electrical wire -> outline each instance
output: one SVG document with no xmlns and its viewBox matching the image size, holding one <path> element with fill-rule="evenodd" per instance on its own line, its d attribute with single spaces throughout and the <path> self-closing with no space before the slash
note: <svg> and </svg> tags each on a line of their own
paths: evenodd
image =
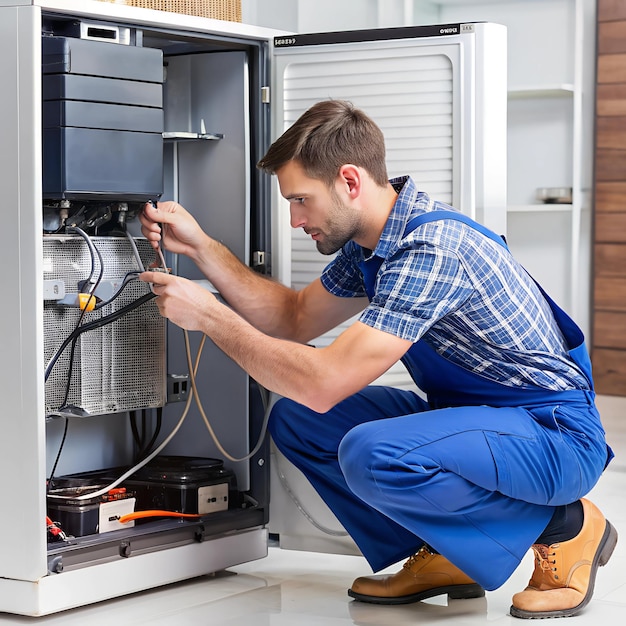
<svg viewBox="0 0 626 626">
<path fill-rule="evenodd" d="M 269 418 L 269 409 L 266 409 L 260 433 L 257 442 L 252 451 L 242 457 L 238 458 L 233 456 L 226 451 L 219 440 L 204 410 L 197 388 L 196 381 L 196 371 L 206 338 L 203 333 L 196 359 L 196 370 L 193 370 L 191 364 L 191 351 L 188 331 L 184 329 L 184 335 L 191 386 L 194 393 L 196 405 L 208 430 L 211 437 L 219 451 L 224 457 L 233 462 L 240 462 L 251 459 L 259 450 L 263 444 L 267 430 Z"/>
<path fill-rule="evenodd" d="M 74 338 L 76 336 L 94 329 L 99 328 L 115 321 L 129 312 L 135 309 L 154 298 L 156 294 L 148 293 L 128 304 L 107 316 L 86 323 L 77 328 L 66 338 L 48 364 L 45 371 L 45 381 L 48 378 L 52 370 L 58 359 L 65 349 Z"/>
<path fill-rule="evenodd" d="M 188 414 L 196 391 L 192 388 L 187 399 L 184 410 L 175 427 L 156 449 L 147 456 L 125 472 L 111 483 L 97 491 L 84 494 L 75 498 L 76 500 L 80 500 L 99 497 L 105 494 L 131 476 L 159 454 L 174 437 L 184 422 Z M 190 374 L 195 375 L 198 369 L 201 352 L 200 350 L 196 359 L 195 365 L 191 365 L 190 358 L 190 353 L 188 353 L 188 363 L 190 363 Z"/>
<path fill-rule="evenodd" d="M 157 407 L 156 412 L 156 425 L 154 429 L 153 434 L 150 440 L 142 452 L 142 454 L 149 453 L 156 441 L 160 433 L 162 426 L 162 419 L 163 411 L 162 407 Z"/>
<path fill-rule="evenodd" d="M 127 236 L 133 250 L 140 272 L 135 271 L 129 272 L 125 275 L 121 286 L 110 299 L 96 304 L 93 310 L 99 310 L 110 304 L 117 298 L 131 281 L 136 280 L 139 274 L 145 270 L 136 245 L 134 240 L 131 236 Z M 68 227 L 68 230 L 74 230 L 84 238 L 88 245 L 91 256 L 91 261 L 92 267 L 88 282 L 91 283 L 95 272 L 95 256 L 98 256 L 100 263 L 100 276 L 89 292 L 90 297 L 87 302 L 89 302 L 101 280 L 103 275 L 103 263 L 101 255 L 87 234 L 78 227 Z M 67 341 L 63 343 L 49 363 L 46 369 L 45 379 L 46 381 L 54 365 L 74 336 Z M 86 305 L 82 310 L 76 328 L 79 327 L 87 311 Z M 160 255 L 165 268 L 165 263 L 162 253 Z M 155 294 L 147 294 L 153 298 Z"/>
<path fill-rule="evenodd" d="M 71 227 L 67 229 L 76 232 L 87 244 L 90 254 L 90 271 L 88 282 L 91 286 L 88 300 L 82 310 L 74 330 L 73 334 L 79 329 L 86 313 L 87 305 L 93 296 L 95 290 L 101 281 L 104 273 L 104 266 L 102 256 L 93 243 L 87 233 L 77 227 Z M 72 343 L 68 365 L 67 381 L 64 399 L 58 410 L 61 411 L 67 404 L 71 388 L 71 384 L 75 351 L 78 334 Z M 66 416 L 65 419 L 64 431 L 54 463 L 47 482 L 48 488 L 51 484 L 65 443 L 68 431 L 69 421 Z M 100 270 L 97 280 L 93 283 L 93 277 L 95 273 L 95 265 L 96 255 L 98 258 Z"/>
<path fill-rule="evenodd" d="M 54 365 L 69 343 L 72 342 L 72 356 L 70 362 L 70 367 L 73 359 L 73 352 L 76 341 L 82 333 L 111 323 L 155 297 L 154 293 L 149 293 L 120 309 L 100 319 L 81 325 L 80 322 L 83 318 L 87 307 L 83 308 L 79 321 L 73 332 L 66 339 L 46 367 L 44 381 L 48 379 Z M 188 413 L 194 394 L 193 390 L 189 395 L 184 411 L 176 426 L 164 441 L 151 453 L 122 476 L 108 486 L 93 493 L 85 494 L 76 498 L 77 500 L 98 497 L 107 493 L 155 457 L 171 440 L 182 425 Z M 86 233 L 77 227 L 70 228 L 79 233 L 88 244 L 92 262 L 92 269 L 88 281 L 92 282 L 95 271 L 95 256 L 98 256 L 100 263 L 100 274 L 89 293 L 90 300 L 103 275 L 103 264 L 101 255 L 95 247 Z M 67 434 L 69 419 L 64 415 L 66 422 L 63 436 L 48 483 L 50 485 L 63 448 Z M 160 430 L 162 413 L 157 414 L 158 425 L 146 449 L 149 450 L 155 442 Z M 139 267 L 144 271 L 143 265 L 134 241 L 129 237 Z M 106 304 L 115 299 L 130 281 L 125 281 L 122 286 Z M 159 246 L 158 251 L 162 265 L 166 270 L 166 265 L 162 252 Z M 190 369 L 192 375 L 197 369 L 200 356 L 194 370 Z M 69 391 L 69 383 L 65 401 L 66 403 Z M 125 278 L 136 273 L 132 272 L 127 274 Z"/>
<path fill-rule="evenodd" d="M 137 416 L 136 411 L 131 411 L 129 414 L 131 429 L 134 441 L 137 447 L 138 451 L 136 456 L 136 460 L 141 460 L 142 457 L 152 449 L 160 433 L 162 425 L 162 416 L 163 412 L 162 407 L 157 407 L 156 414 L 156 425 L 150 440 L 147 444 L 145 443 L 146 417 L 146 409 L 142 409 L 142 433 L 140 435 L 137 425 Z"/>
<path fill-rule="evenodd" d="M 136 260 L 138 267 L 142 273 L 145 269 L 136 244 L 133 237 L 128 231 L 129 230 L 124 230 L 124 233 L 129 242 Z"/>
<path fill-rule="evenodd" d="M 95 305 L 94 310 L 99 310 L 106 306 L 110 304 L 121 295 L 122 291 L 133 281 L 138 279 L 139 272 L 131 271 L 124 276 L 122 284 L 118 290 L 109 298 L 109 300 L 99 302 Z"/>
<path fill-rule="evenodd" d="M 173 517 L 187 519 L 197 519 L 203 516 L 202 514 L 182 513 L 174 511 L 162 510 L 145 510 L 143 511 L 138 511 L 121 516 L 118 521 L 123 524 L 134 520 L 152 517 Z"/>
<path fill-rule="evenodd" d="M 195 381 L 204 344 L 207 336 L 203 335 L 194 364 L 192 360 L 188 332 L 184 330 L 186 353 L 192 387 L 186 402 L 185 408 L 181 417 L 175 427 L 157 448 L 111 483 L 95 492 L 84 494 L 75 498 L 77 500 L 100 497 L 118 485 L 138 471 L 159 454 L 174 437 L 187 417 L 191 404 L 194 398 L 215 443 L 224 456 L 230 460 L 236 462 L 247 460 L 257 453 L 263 443 L 267 429 L 267 424 L 269 417 L 269 410 L 267 410 L 257 444 L 249 454 L 239 459 L 232 456 L 225 451 L 215 434 L 200 402 Z"/>
<path fill-rule="evenodd" d="M 204 411 L 197 388 L 195 377 L 196 371 L 192 372 L 189 365 L 192 389 L 195 395 L 196 404 L 215 444 L 223 455 L 228 459 L 234 462 L 248 460 L 257 453 L 264 441 L 270 414 L 269 391 L 259 385 L 265 410 L 265 415 L 257 443 L 252 451 L 242 458 L 236 458 L 230 455 L 223 447 L 219 441 Z M 333 530 L 316 521 L 303 505 L 291 488 L 286 477 L 275 460 L 276 470 L 280 481 L 288 495 L 302 515 L 316 528 L 325 534 L 336 537 L 344 537 L 350 534 L 344 530 Z M 190 351 L 188 331 L 184 331 L 188 363 L 190 363 Z M 196 359 L 196 370 L 206 338 L 203 334 Z"/>
<path fill-rule="evenodd" d="M 67 417 L 63 417 L 65 421 L 63 434 L 59 445 L 58 450 L 53 466 L 46 484 L 46 494 L 52 485 L 52 483 L 57 466 L 59 462 L 62 451 L 63 450 L 68 431 L 69 424 L 69 420 Z"/>
<path fill-rule="evenodd" d="M 90 286 L 88 293 L 89 297 L 83 307 L 75 328 L 75 330 L 80 327 L 87 311 L 88 305 L 103 277 L 104 273 L 104 265 L 102 256 L 87 233 L 78 227 L 69 227 L 68 231 L 76 232 L 87 244 L 90 253 L 91 263 L 91 267 L 88 282 Z M 74 358 L 78 334 L 72 343 L 68 366 L 68 371 L 66 388 L 64 400 L 59 410 L 67 404 L 71 387 Z M 99 275 L 95 282 L 92 280 L 95 273 L 95 265 L 96 255 L 99 262 Z"/>
<path fill-rule="evenodd" d="M 280 468 L 277 457 L 274 454 L 273 466 L 275 467 L 277 475 L 281 483 L 287 494 L 303 517 L 316 528 L 325 534 L 336 537 L 342 537 L 349 536 L 349 533 L 345 531 L 334 530 L 327 527 L 316 521 L 313 517 L 307 510 L 296 495 L 289 484 L 287 478 Z"/>
</svg>

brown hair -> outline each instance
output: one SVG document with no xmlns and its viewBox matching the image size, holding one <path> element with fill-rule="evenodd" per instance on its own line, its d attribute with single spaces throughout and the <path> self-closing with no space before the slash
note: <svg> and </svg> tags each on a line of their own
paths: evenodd
<svg viewBox="0 0 626 626">
<path fill-rule="evenodd" d="M 290 160 L 297 160 L 302 166 L 307 176 L 320 180 L 330 186 L 334 183 L 341 166 L 348 163 L 364 168 L 370 175 L 377 185 L 385 186 L 388 181 L 385 159 L 385 145 L 382 131 L 364 112 L 354 107 L 352 103 L 340 100 L 328 100 L 317 103 L 310 108 L 285 132 L 272 144 L 265 155 L 257 164 L 260 169 L 273 174 Z"/>
</svg>

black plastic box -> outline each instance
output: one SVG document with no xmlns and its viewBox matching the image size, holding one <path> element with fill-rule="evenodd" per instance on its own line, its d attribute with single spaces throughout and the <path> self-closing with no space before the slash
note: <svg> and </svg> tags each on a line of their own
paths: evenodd
<svg viewBox="0 0 626 626">
<path fill-rule="evenodd" d="M 75 537 L 80 537 L 114 530 L 123 527 L 115 520 L 120 518 L 119 513 L 126 514 L 134 512 L 135 506 L 135 494 L 124 489 L 111 490 L 116 494 L 79 500 L 75 497 L 85 494 L 94 493 L 107 484 L 94 484 L 90 481 L 78 478 L 67 478 L 57 481 L 62 485 L 50 491 L 47 498 L 47 514 L 53 522 L 58 523 L 64 532 Z M 134 520 L 123 526 L 131 528 L 134 524 Z"/>
<path fill-rule="evenodd" d="M 137 106 L 111 105 L 98 102 L 70 101 L 62 102 L 57 100 L 43 102 L 43 128 L 53 128 L 70 127 L 153 133 L 161 134 L 163 127 L 163 109 Z"/>
<path fill-rule="evenodd" d="M 137 511 L 157 509 L 202 515 L 237 507 L 240 503 L 237 488 L 236 477 L 232 471 L 224 468 L 222 460 L 199 457 L 170 456 L 160 456 L 153 460 L 124 482 L 125 486 L 136 494 L 137 501 L 136 506 Z"/>
<path fill-rule="evenodd" d="M 44 74 L 73 74 L 117 78 L 132 81 L 163 83 L 162 52 L 158 49 L 71 37 L 43 36 L 42 41 L 42 70 Z"/>
<path fill-rule="evenodd" d="M 163 194 L 163 64 L 160 50 L 100 41 L 44 36 L 42 40 L 43 146 L 43 199 L 66 199 L 128 202 L 158 199 Z"/>
<path fill-rule="evenodd" d="M 117 198 L 124 201 L 140 201 L 159 197 L 162 193 L 162 140 L 161 135 L 108 130 L 73 128 L 43 129 L 44 144 L 43 149 L 44 163 L 43 182 L 46 198 L 90 199 Z M 63 158 L 58 160 L 62 153 Z"/>
<path fill-rule="evenodd" d="M 132 105 L 145 107 L 162 108 L 163 102 L 163 92 L 162 85 L 153 83 L 145 83 L 102 77 L 65 74 L 58 75 L 44 75 L 42 85 L 43 102 L 61 100 L 62 101 L 98 102 L 113 105 Z"/>
</svg>

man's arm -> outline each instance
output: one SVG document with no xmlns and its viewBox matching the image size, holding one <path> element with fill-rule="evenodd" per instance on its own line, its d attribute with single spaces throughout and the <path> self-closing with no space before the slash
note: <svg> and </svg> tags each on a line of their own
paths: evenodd
<svg viewBox="0 0 626 626">
<path fill-rule="evenodd" d="M 381 375 L 403 356 L 412 343 L 356 321 L 328 347 L 315 348 L 296 342 L 271 336 L 254 327 L 229 307 L 222 304 L 207 291 L 187 280 L 166 274 L 146 272 L 141 279 L 153 282 L 159 308 L 162 314 L 184 329 L 201 331 L 264 387 L 307 406 L 318 412 L 325 412 L 342 400 L 363 388 Z M 308 298 L 317 289 L 326 290 L 320 285 L 306 288 Z M 309 333 L 318 331 L 314 324 L 309 326 Z M 325 294 L 327 299 L 344 300 Z M 330 321 L 326 316 L 324 326 Z"/>
<path fill-rule="evenodd" d="M 363 310 L 367 304 L 367 298 L 341 298 L 332 295 L 323 287 L 320 279 L 316 279 L 306 287 L 297 291 L 267 277 L 260 275 L 240 262 L 225 246 L 211 239 L 195 261 L 197 265 L 217 289 L 220 294 L 235 311 L 256 328 L 269 335 L 304 343 L 316 338 Z"/>
<path fill-rule="evenodd" d="M 179 204 L 172 202 L 158 203 L 157 209 L 148 203 L 140 217 L 143 233 L 155 247 L 161 240 L 166 250 L 188 256 L 198 267 L 233 309 L 253 326 L 267 334 L 305 343 L 315 338 L 356 314 L 366 306 L 366 298 L 339 298 L 329 295 L 318 279 L 302 291 L 296 291 L 256 272 L 242 263 L 228 248 L 202 231 L 195 218 Z"/>
</svg>

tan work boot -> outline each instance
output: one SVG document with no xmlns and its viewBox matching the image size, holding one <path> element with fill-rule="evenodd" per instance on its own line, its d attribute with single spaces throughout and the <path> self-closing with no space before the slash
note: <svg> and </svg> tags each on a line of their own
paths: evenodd
<svg viewBox="0 0 626 626">
<path fill-rule="evenodd" d="M 451 599 L 484 597 L 485 593 L 481 587 L 441 555 L 431 553 L 425 545 L 418 552 L 407 560 L 400 571 L 392 575 L 379 575 L 357 578 L 348 592 L 349 596 L 360 601 L 379 604 L 407 604 L 447 593 Z"/>
<path fill-rule="evenodd" d="M 597 568 L 607 563 L 617 543 L 617 532 L 604 517 L 597 507 L 586 499 L 582 499 L 584 519 L 582 528 L 578 535 L 570 540 L 548 546 L 540 544 L 533 545 L 535 556 L 535 568 L 531 579 L 526 589 L 514 595 L 510 612 L 512 616 L 523 618 L 542 618 L 565 617 L 574 615 L 587 605 L 593 594 L 595 579 Z"/>
</svg>

